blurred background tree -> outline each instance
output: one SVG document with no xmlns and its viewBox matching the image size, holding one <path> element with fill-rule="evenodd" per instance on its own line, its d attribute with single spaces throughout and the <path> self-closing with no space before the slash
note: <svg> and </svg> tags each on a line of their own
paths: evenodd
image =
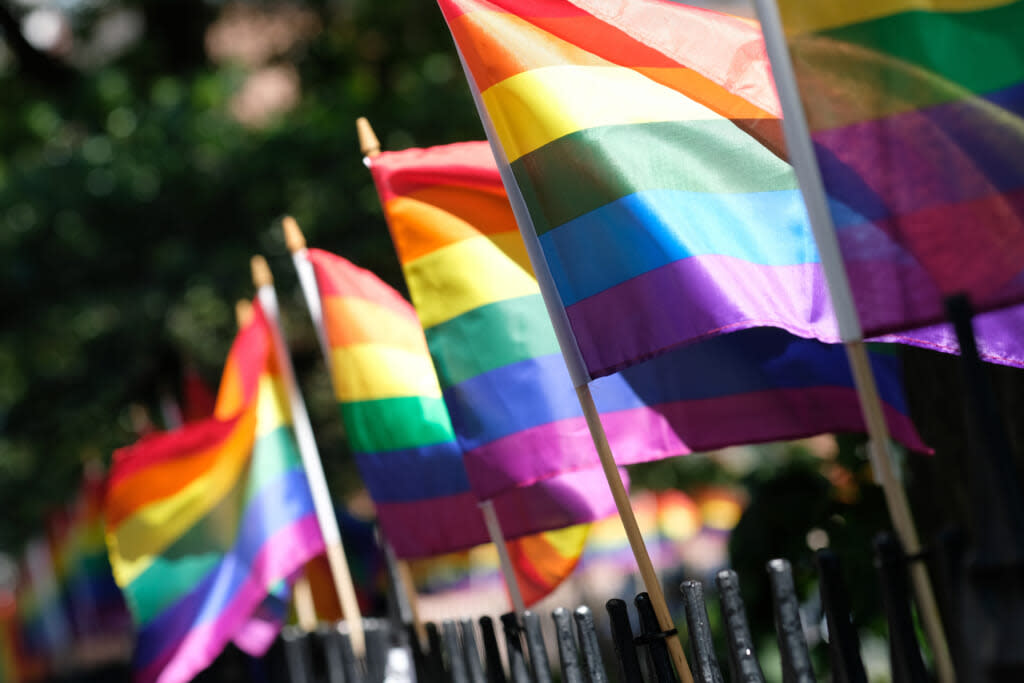
<svg viewBox="0 0 1024 683">
<path fill-rule="evenodd" d="M 100 457 L 135 439 L 143 407 L 159 427 L 161 399 L 180 393 L 183 366 L 192 365 L 214 390 L 234 330 L 233 301 L 253 296 L 247 260 L 258 251 L 270 259 L 284 304 L 285 324 L 311 405 L 334 490 L 342 493 L 356 486 L 316 348 L 280 234 L 279 218 L 294 214 L 314 245 L 340 252 L 401 288 L 401 280 L 368 171 L 362 166 L 353 124 L 356 116 L 369 116 L 387 149 L 481 138 L 483 134 L 440 13 L 432 3 L 321 2 L 227 3 L 201 1 L 18 0 L 0 2 L 0 284 L 3 327 L 0 339 L 0 549 L 15 550 L 54 503 L 68 499 L 79 479 L 83 458 Z"/>
</svg>

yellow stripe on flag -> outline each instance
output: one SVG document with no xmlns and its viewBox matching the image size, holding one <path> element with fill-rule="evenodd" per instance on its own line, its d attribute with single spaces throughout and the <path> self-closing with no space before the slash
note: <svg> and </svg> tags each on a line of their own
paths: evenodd
<svg viewBox="0 0 1024 683">
<path fill-rule="evenodd" d="M 222 451 L 212 468 L 171 496 L 142 507 L 107 534 L 112 569 L 119 585 L 126 586 L 146 569 L 157 555 L 178 539 L 220 502 L 236 483 L 248 462 L 253 447 L 257 415 L 255 409 L 244 412 L 231 434 L 223 444 Z M 123 548 L 130 548 L 134 551 L 130 557 L 121 553 Z"/>
<path fill-rule="evenodd" d="M 779 9 L 788 35 L 799 35 L 829 30 L 898 14 L 915 11 L 956 13 L 980 11 L 1011 5 L 1020 0 L 806 0 L 779 0 Z"/>
<path fill-rule="evenodd" d="M 420 324 L 410 310 L 398 312 L 377 302 L 354 296 L 331 295 L 323 298 L 323 307 L 328 339 L 331 348 L 345 347 L 354 344 L 378 344 L 401 348 L 425 355 L 429 353 Z"/>
<path fill-rule="evenodd" d="M 336 399 L 341 403 L 413 396 L 441 398 L 441 390 L 430 357 L 424 354 L 411 353 L 407 350 L 375 344 L 359 344 L 345 347 L 332 349 L 331 360 Z"/>
<path fill-rule="evenodd" d="M 512 76 L 486 90 L 482 98 L 507 157 L 510 162 L 548 143 L 578 131 L 601 126 L 681 120 L 715 120 L 723 118 L 711 110 L 678 92 L 655 82 L 632 70 L 619 67 L 558 66 L 542 68 Z"/>
<path fill-rule="evenodd" d="M 493 242 L 483 235 L 437 250 L 405 265 L 404 273 L 422 324 L 425 329 L 447 321 L 475 308 L 489 304 L 538 293 L 539 289 L 532 272 L 515 263 Z"/>
<path fill-rule="evenodd" d="M 264 373 L 259 377 L 257 391 L 257 411 L 256 438 L 259 438 L 277 429 L 283 425 L 291 424 L 291 415 L 283 380 L 279 377 Z"/>
</svg>

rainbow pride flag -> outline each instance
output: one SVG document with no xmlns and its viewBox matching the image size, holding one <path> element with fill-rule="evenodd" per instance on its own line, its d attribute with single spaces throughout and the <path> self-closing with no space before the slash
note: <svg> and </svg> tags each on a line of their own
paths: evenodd
<svg viewBox="0 0 1024 683">
<path fill-rule="evenodd" d="M 598 458 L 492 155 L 486 143 L 474 142 L 380 154 L 370 164 L 411 297 L 424 331 L 473 490 L 483 499 L 560 474 L 599 465 Z M 604 378 L 594 389 L 608 437 L 621 466 L 689 452 L 664 419 L 643 402 L 623 377 Z"/>
<path fill-rule="evenodd" d="M 72 620 L 76 638 L 82 640 L 101 638 L 121 637 L 131 632 L 131 619 L 121 592 L 113 576 L 107 550 L 102 512 L 105 489 L 105 477 L 98 463 L 91 463 L 86 466 L 80 491 L 72 506 L 66 586 Z"/>
<path fill-rule="evenodd" d="M 379 154 L 370 164 L 406 278 L 426 335 L 473 488 L 484 498 L 559 472 L 596 465 L 597 458 L 550 321 L 547 315 L 494 160 L 487 143 L 473 142 Z M 739 444 L 790 439 L 826 432 L 864 431 L 859 405 L 842 347 L 799 338 L 773 328 L 755 328 L 682 347 L 591 383 L 595 399 L 619 465 Z M 907 415 L 896 357 L 875 353 L 871 359 L 880 382 L 886 413 L 896 438 L 913 449 L 926 450 Z"/>
<path fill-rule="evenodd" d="M 424 557 L 466 549 L 490 540 L 463 462 L 463 452 L 455 436 L 423 332 L 414 308 L 380 278 L 336 255 L 310 248 L 307 253 L 316 275 L 330 351 L 333 386 L 360 474 L 374 501 L 383 532 L 399 557 Z M 511 489 L 493 499 L 505 538 L 510 539 L 584 522 L 615 511 L 601 470 L 590 468 Z"/>
<path fill-rule="evenodd" d="M 875 2 L 778 0 L 811 135 L 859 314 L 868 333 L 901 330 L 943 319 L 942 297 L 959 292 L 968 294 L 977 310 L 988 310 L 1024 301 L 1024 2 L 1017 0 L 880 0 Z M 989 337 L 1002 332 L 988 343 L 1013 348 L 1021 325 L 996 327 L 992 322 L 980 332 Z"/>
<path fill-rule="evenodd" d="M 325 550 L 306 477 L 290 431 L 290 417 L 266 319 L 256 303 L 251 321 L 241 329 L 228 356 L 213 418 L 188 425 L 178 431 L 150 436 L 115 453 L 108 481 L 104 512 L 111 565 L 135 620 L 137 636 L 133 662 L 137 681 L 186 682 L 209 665 L 230 640 L 255 655 L 265 651 L 276 635 L 275 624 L 267 620 L 266 607 L 280 604 L 288 579 L 312 557 Z"/>
<path fill-rule="evenodd" d="M 760 30 L 755 22 L 663 0 L 636 0 L 627 4 L 588 0 L 515 1 L 511 0 L 438 0 L 466 67 L 519 222 L 557 326 L 574 341 L 566 358 L 575 384 L 606 375 L 675 347 L 725 333 L 770 326 L 831 344 L 840 340 L 819 257 L 792 167 L 788 164 L 780 132 L 781 114 Z M 956 346 L 948 329 L 927 329 L 882 339 L 954 352 Z M 990 360 L 1024 364 L 1024 353 L 982 337 L 980 350 Z M 856 287 L 877 287 L 881 279 L 857 280 Z M 884 310 L 902 307 L 889 300 Z M 874 333 L 894 329 L 869 326 Z"/>
<path fill-rule="evenodd" d="M 546 597 L 574 572 L 580 561 L 591 527 L 600 522 L 576 525 L 522 537 L 506 544 L 515 577 L 525 604 L 528 608 Z M 436 595 L 442 594 L 447 598 L 472 600 L 470 594 L 484 586 L 503 582 L 498 553 L 492 543 L 464 551 L 415 560 L 410 564 L 414 582 L 419 592 Z M 636 566 L 631 554 L 628 559 Z M 612 515 L 617 522 L 618 516 Z"/>
</svg>

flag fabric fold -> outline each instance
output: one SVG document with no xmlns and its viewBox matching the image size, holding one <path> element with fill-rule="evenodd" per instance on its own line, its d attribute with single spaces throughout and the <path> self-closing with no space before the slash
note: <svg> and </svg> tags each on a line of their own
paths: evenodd
<svg viewBox="0 0 1024 683">
<path fill-rule="evenodd" d="M 422 329 L 412 305 L 372 273 L 324 250 L 308 249 L 307 256 L 314 269 L 322 305 L 336 397 L 359 471 L 375 505 L 382 531 L 399 557 L 425 557 L 461 550 L 491 541 L 478 506 L 478 492 L 471 486 L 463 461 L 463 450 L 457 441 Z M 506 539 L 511 539 L 584 522 L 615 511 L 601 471 L 592 468 L 578 472 L 571 472 L 504 491 L 493 500 Z"/>
<path fill-rule="evenodd" d="M 304 563 L 325 549 L 308 484 L 290 429 L 290 413 L 275 359 L 268 324 L 257 302 L 251 322 L 239 331 L 226 363 L 214 417 L 190 424 L 174 432 L 153 435 L 116 452 L 108 480 L 104 512 L 111 565 L 134 618 L 137 636 L 133 662 L 137 681 L 186 682 L 210 664 L 230 640 L 258 655 L 268 647 L 285 614 L 277 609 L 276 623 L 267 623 L 268 609 L 287 595 L 287 582 Z"/>
<path fill-rule="evenodd" d="M 792 167 L 787 162 L 781 135 L 781 114 L 760 29 L 755 22 L 662 0 L 513 2 L 509 0 L 438 0 L 467 70 L 513 201 L 523 209 L 522 232 L 546 265 L 542 283 L 562 311 L 581 358 L 572 376 L 601 377 L 681 345 L 750 328 L 770 326 L 831 344 L 840 340 L 819 257 Z M 895 333 L 878 339 L 955 352 L 948 326 L 914 329 L 938 321 L 938 316 L 909 316 L 903 325 L 866 323 L 872 334 Z M 1024 365 L 1024 350 L 1005 333 L 1009 321 L 992 321 L 979 346 L 988 360 Z M 852 264 L 854 284 L 864 292 L 883 292 L 888 280 Z M 904 260 L 865 238 L 861 259 L 891 260 L 898 276 Z M 874 298 L 889 313 L 905 307 L 901 301 Z"/>
</svg>

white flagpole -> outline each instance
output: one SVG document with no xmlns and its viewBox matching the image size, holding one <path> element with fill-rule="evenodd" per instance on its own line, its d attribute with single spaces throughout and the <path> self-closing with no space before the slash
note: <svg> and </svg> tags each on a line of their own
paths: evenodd
<svg viewBox="0 0 1024 683">
<path fill-rule="evenodd" d="M 317 617 L 310 584 L 304 570 L 297 578 L 292 589 L 292 600 L 299 626 L 308 633 L 314 631 L 317 625 Z M 237 328 L 242 329 L 251 321 L 253 313 L 251 304 L 248 300 L 242 299 L 236 302 L 235 311 Z"/>
<path fill-rule="evenodd" d="M 646 590 L 656 614 L 660 628 L 669 635 L 666 640 L 671 658 L 682 683 L 693 683 L 693 677 L 659 580 L 637 522 L 591 393 L 589 385 L 591 378 L 580 351 L 535 232 L 532 220 L 489 116 L 482 102 L 474 78 L 463 57 L 461 50 L 456 44 L 457 52 L 480 118 L 493 153 L 547 310 L 593 441 Z"/>
<path fill-rule="evenodd" d="M 503 575 L 509 592 L 514 610 L 521 614 L 525 609 L 524 601 L 507 552 L 507 548 L 495 508 L 490 500 L 478 503 L 492 541 L 497 547 Z M 372 159 L 380 154 L 380 143 L 369 122 L 365 117 L 359 117 L 356 121 L 357 135 L 361 150 L 364 155 L 364 164 L 369 168 L 372 164 Z"/>
<path fill-rule="evenodd" d="M 841 337 L 846 348 L 868 433 L 870 459 L 877 479 L 883 489 L 893 525 L 908 555 L 918 556 L 922 549 L 904 490 L 894 472 L 891 442 L 875 380 L 863 338 L 863 332 L 829 208 L 823 182 L 811 141 L 807 120 L 802 106 L 778 8 L 774 0 L 755 0 L 784 116 L 782 121 L 788 150 L 807 208 L 812 230 L 820 255 Z M 934 654 L 936 671 L 940 683 L 954 683 L 955 675 L 948 646 L 926 566 L 919 560 L 911 563 L 910 572 L 921 617 Z"/>
<path fill-rule="evenodd" d="M 322 305 L 313 268 L 309 260 L 305 238 L 294 218 L 286 216 L 282 222 L 286 245 L 291 253 L 305 301 L 320 345 L 324 362 L 332 387 L 334 383 L 333 368 L 329 343 L 324 322 Z M 411 580 L 411 570 L 406 560 L 396 559 L 400 575 L 395 583 L 405 588 L 410 605 L 414 628 L 422 646 L 426 647 L 427 637 L 425 626 L 420 619 L 417 598 L 414 585 Z M 384 544 L 390 543 L 384 538 Z"/>
<path fill-rule="evenodd" d="M 519 585 L 514 572 L 504 536 L 492 500 L 486 500 L 479 503 L 490 537 L 497 550 L 501 568 L 509 593 L 513 609 L 521 617 L 526 608 Z"/>
<path fill-rule="evenodd" d="M 345 618 L 349 625 L 351 642 L 355 657 L 365 656 L 365 636 L 360 612 L 350 572 L 344 552 L 340 533 L 308 414 L 297 383 L 292 365 L 280 328 L 278 300 L 269 268 L 264 258 L 257 255 L 251 261 L 253 281 L 257 289 L 257 297 L 267 318 L 274 344 L 276 356 L 286 386 L 296 440 L 310 486 L 317 518 L 324 538 L 327 557 L 334 583 Z"/>
</svg>

